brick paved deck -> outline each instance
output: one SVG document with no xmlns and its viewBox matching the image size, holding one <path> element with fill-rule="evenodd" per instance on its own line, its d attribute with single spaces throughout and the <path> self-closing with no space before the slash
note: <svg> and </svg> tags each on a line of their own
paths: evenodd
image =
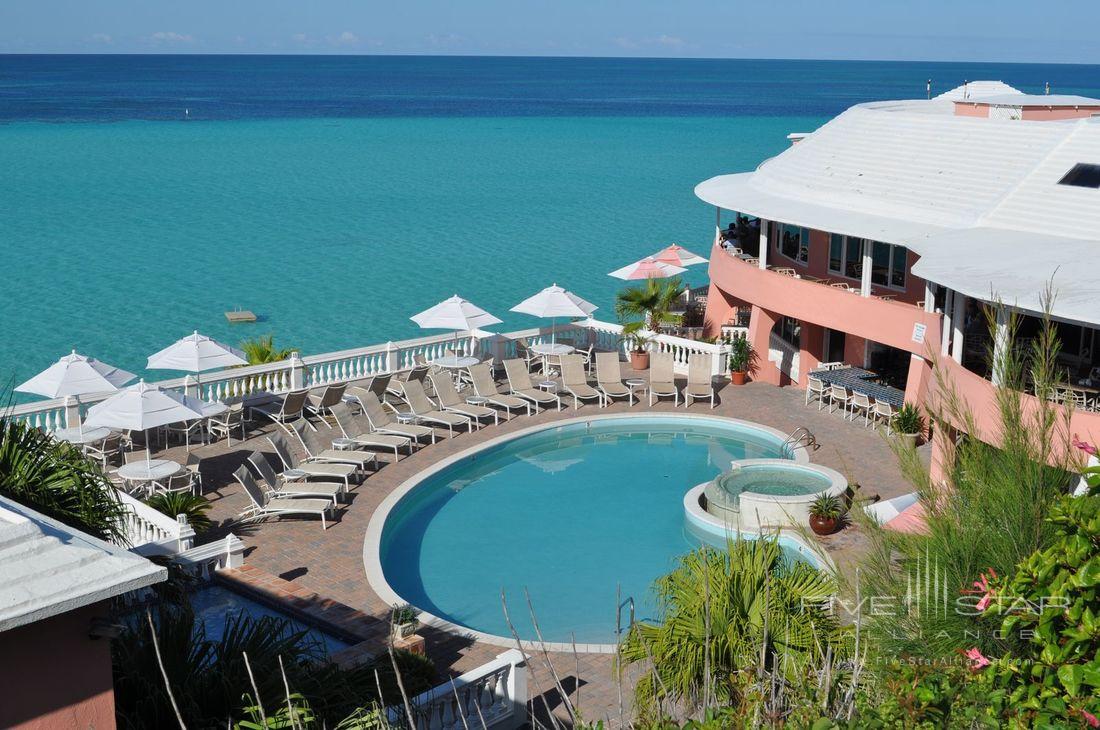
<svg viewBox="0 0 1100 730">
<path fill-rule="evenodd" d="M 247 545 L 246 564 L 279 578 L 279 589 L 299 597 L 313 594 L 336 601 L 385 622 L 389 607 L 372 591 L 365 577 L 362 555 L 366 527 L 376 506 L 385 495 L 429 464 L 490 438 L 532 425 L 577 416 L 577 412 L 568 407 L 560 413 L 550 411 L 531 417 L 523 417 L 438 442 L 394 463 L 392 454 L 378 457 L 383 466 L 352 491 L 349 504 L 339 511 L 335 522 L 324 532 L 315 518 L 290 518 L 246 525 L 232 522 L 248 500 L 230 476 L 252 450 L 273 451 L 263 436 L 274 428 L 271 424 L 250 433 L 250 441 L 227 448 L 224 441 L 194 450 L 203 458 L 204 486 L 213 506 L 211 516 L 220 525 L 202 539 L 214 539 L 232 530 Z M 806 425 L 822 444 L 811 460 L 833 467 L 863 487 L 864 492 L 889 498 L 911 491 L 896 468 L 894 457 L 881 433 L 845 421 L 838 415 L 803 406 L 803 391 L 755 383 L 740 387 L 720 386 L 720 405 L 712 411 L 703 402 L 692 407 L 692 411 L 755 421 L 787 432 Z M 579 708 L 589 720 L 608 718 L 612 727 L 618 727 L 619 691 L 610 656 L 559 654 L 551 658 L 568 691 L 579 692 Z M 457 675 L 487 661 L 503 650 L 459 635 L 424 628 L 429 655 L 441 671 Z M 842 572 L 866 543 L 858 527 L 852 526 L 822 541 Z M 545 663 L 541 658 L 530 667 L 532 693 L 547 693 L 533 705 L 541 713 L 545 704 L 559 716 L 565 716 Z M 621 401 L 602 411 L 593 405 L 582 406 L 580 413 L 611 413 L 629 410 Z M 630 677 L 625 678 L 622 690 L 629 718 Z M 662 402 L 652 410 L 670 412 L 675 410 L 670 402 Z M 182 447 L 173 447 L 166 455 L 182 459 Z M 326 438 L 325 424 L 317 424 Z"/>
</svg>

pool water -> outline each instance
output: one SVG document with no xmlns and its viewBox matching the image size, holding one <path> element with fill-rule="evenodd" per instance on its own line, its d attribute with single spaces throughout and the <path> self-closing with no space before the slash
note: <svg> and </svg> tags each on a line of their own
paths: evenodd
<svg viewBox="0 0 1100 730">
<path fill-rule="evenodd" d="M 736 510 L 739 502 L 739 497 L 742 492 L 750 492 L 773 496 L 793 496 L 814 494 L 828 489 L 832 484 L 832 480 L 827 476 L 811 469 L 794 464 L 773 464 L 739 465 L 731 471 L 727 471 L 715 480 L 714 487 L 707 490 L 707 498 L 718 501 L 728 508 Z"/>
<path fill-rule="evenodd" d="M 677 557 L 700 545 L 699 539 L 686 529 L 682 501 L 686 491 L 728 469 L 732 459 L 785 457 L 781 436 L 724 419 L 681 417 L 611 418 L 555 427 L 493 446 L 429 476 L 400 501 L 387 518 L 379 549 L 384 577 L 396 593 L 414 606 L 463 626 L 501 636 L 511 635 L 502 610 L 501 591 L 506 595 L 511 619 L 522 638 L 535 638 L 523 590 L 527 590 L 546 641 L 614 643 L 618 585 L 623 599 L 634 597 L 638 619 L 655 617 L 650 587 L 655 579 L 673 569 Z"/>
<path fill-rule="evenodd" d="M 222 637 L 229 616 L 243 613 L 253 619 L 268 617 L 289 620 L 293 630 L 307 629 L 312 637 L 324 645 L 326 652 L 330 655 L 350 646 L 350 644 L 330 634 L 302 623 L 277 610 L 224 587 L 213 585 L 194 592 L 190 597 L 190 603 L 195 615 L 196 623 L 202 623 L 208 640 L 216 641 Z"/>
</svg>

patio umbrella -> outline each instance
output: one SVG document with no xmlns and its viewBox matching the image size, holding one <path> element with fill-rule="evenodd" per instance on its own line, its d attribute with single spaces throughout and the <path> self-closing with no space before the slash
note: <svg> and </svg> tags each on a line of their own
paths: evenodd
<svg viewBox="0 0 1100 730">
<path fill-rule="evenodd" d="M 625 280 L 640 280 L 656 278 L 666 278 L 678 275 L 686 271 L 684 267 L 658 261 L 652 257 L 647 257 L 641 260 L 609 273 L 609 276 Z"/>
<path fill-rule="evenodd" d="M 527 314 L 542 318 L 552 318 L 552 343 L 555 342 L 556 333 L 553 328 L 558 317 L 589 317 L 598 307 L 559 286 L 555 283 L 513 307 L 510 311 Z"/>
<path fill-rule="evenodd" d="M 422 328 L 454 330 L 455 334 L 455 340 L 457 344 L 458 332 L 471 332 L 486 326 L 501 323 L 499 319 L 456 294 L 434 306 L 410 318 Z"/>
<path fill-rule="evenodd" d="M 707 259 L 692 252 L 676 244 L 673 244 L 652 255 L 652 258 L 658 262 L 680 267 L 684 267 L 707 263 Z"/>
<path fill-rule="evenodd" d="M 16 391 L 40 395 L 50 398 L 55 398 L 116 391 L 136 376 L 126 371 L 80 354 L 73 350 L 70 354 L 62 357 L 48 368 L 15 388 Z"/>
<path fill-rule="evenodd" d="M 195 331 L 192 335 L 185 337 L 156 353 L 148 357 L 147 365 L 148 369 L 163 369 L 183 371 L 196 374 L 196 384 L 201 385 L 197 374 L 207 370 L 224 368 L 249 364 L 242 351 L 212 339 Z"/>
<path fill-rule="evenodd" d="M 204 414 L 202 401 L 172 390 L 150 385 L 141 380 L 136 384 L 118 392 L 89 409 L 86 421 L 90 428 L 98 426 L 134 431 L 146 431 L 163 425 L 202 418 Z"/>
</svg>

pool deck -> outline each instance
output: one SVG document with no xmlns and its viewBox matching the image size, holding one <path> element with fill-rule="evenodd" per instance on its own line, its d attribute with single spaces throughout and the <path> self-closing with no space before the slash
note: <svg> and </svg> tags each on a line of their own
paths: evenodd
<svg viewBox="0 0 1100 730">
<path fill-rule="evenodd" d="M 204 487 L 213 507 L 209 515 L 219 525 L 198 540 L 203 543 L 233 532 L 246 543 L 246 563 L 261 576 L 272 576 L 268 591 L 323 613 L 329 605 L 345 604 L 357 613 L 361 624 L 373 616 L 384 636 L 389 607 L 370 587 L 365 576 L 363 549 L 367 525 L 380 502 L 406 480 L 440 460 L 488 440 L 535 425 L 584 415 L 649 410 L 644 403 L 630 407 L 622 400 L 603 410 L 592 404 L 522 417 L 448 439 L 442 430 L 440 441 L 394 463 L 392 454 L 380 456 L 381 468 L 352 490 L 349 503 L 337 513 L 336 522 L 323 531 L 316 518 L 291 518 L 244 525 L 233 521 L 245 507 L 248 499 L 230 476 L 252 450 L 273 452 L 264 436 L 275 428 L 271 423 L 249 433 L 250 440 L 227 447 L 224 442 L 191 450 L 203 458 Z M 734 388 L 723 381 L 718 384 L 720 401 L 714 411 L 700 401 L 686 412 L 731 417 L 757 422 L 789 433 L 801 425 L 811 429 L 821 445 L 811 461 L 835 468 L 865 492 L 886 499 L 912 491 L 901 475 L 883 434 L 803 403 L 803 391 L 754 383 Z M 607 719 L 609 727 L 619 727 L 619 684 L 612 671 L 611 655 L 562 653 L 548 655 L 568 692 L 579 693 L 579 710 L 588 720 Z M 494 658 L 503 649 L 474 639 L 433 629 L 422 629 L 429 655 L 441 672 L 456 676 Z M 533 660 L 529 675 L 534 711 L 543 714 L 547 707 L 561 718 L 566 716 L 544 659 Z M 822 541 L 841 571 L 846 571 L 867 543 L 858 526 L 850 526 Z M 629 720 L 631 687 L 629 675 L 623 679 L 624 715 Z M 666 399 L 653 407 L 652 411 L 685 413 Z M 182 460 L 185 456 L 183 447 L 173 447 L 164 455 Z M 313 418 L 325 438 L 326 425 Z M 927 461 L 929 446 L 920 448 Z M 491 556 L 485 556 L 487 569 L 492 565 Z M 547 549 L 566 547 L 550 544 Z"/>
</svg>

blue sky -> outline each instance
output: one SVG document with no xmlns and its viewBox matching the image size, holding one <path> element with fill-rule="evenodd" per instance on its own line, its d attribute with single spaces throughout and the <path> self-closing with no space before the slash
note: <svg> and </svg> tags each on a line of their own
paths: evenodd
<svg viewBox="0 0 1100 730">
<path fill-rule="evenodd" d="M 1100 63 L 1100 44 L 1095 42 L 1095 29 L 1100 23 L 1100 2 L 1013 0 L 923 0 L 919 2 L 894 0 L 754 0 L 405 0 L 0 0 L 0 53 L 320 53 L 550 55 L 948 60 Z"/>
</svg>

